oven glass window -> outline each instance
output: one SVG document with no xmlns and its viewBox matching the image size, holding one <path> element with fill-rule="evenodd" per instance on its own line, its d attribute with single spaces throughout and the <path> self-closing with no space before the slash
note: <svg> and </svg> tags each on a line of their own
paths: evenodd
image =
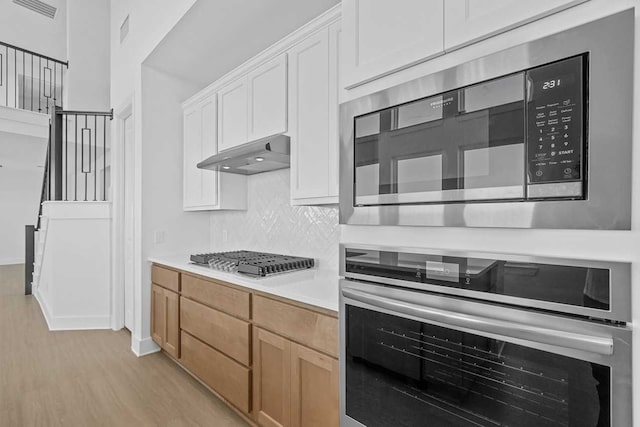
<svg viewBox="0 0 640 427">
<path fill-rule="evenodd" d="M 347 272 L 376 277 L 384 277 L 418 284 L 422 283 L 439 286 L 521 298 L 528 300 L 536 300 L 608 311 L 610 307 L 610 269 L 592 268 L 575 266 L 466 257 L 462 257 L 370 250 L 347 250 L 345 267 Z"/>
<path fill-rule="evenodd" d="M 370 205 L 523 198 L 526 173 L 524 169 L 525 145 L 524 101 L 525 73 L 513 75 L 379 111 L 355 118 L 355 205 Z"/>
<path fill-rule="evenodd" d="M 428 425 L 442 427 L 487 426 L 504 426 L 539 427 L 544 426 L 599 427 L 610 426 L 610 367 L 524 346 L 347 305 L 346 310 L 346 414 L 368 427 L 415 427 Z"/>
</svg>

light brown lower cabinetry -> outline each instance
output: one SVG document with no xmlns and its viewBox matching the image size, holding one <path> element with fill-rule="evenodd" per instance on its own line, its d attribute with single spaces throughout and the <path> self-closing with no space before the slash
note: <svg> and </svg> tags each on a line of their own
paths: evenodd
<svg viewBox="0 0 640 427">
<path fill-rule="evenodd" d="M 254 326 L 253 337 L 254 365 L 253 394 L 254 412 L 255 421 L 266 427 L 282 427 L 290 425 L 291 413 L 290 392 L 291 388 L 291 342 L 287 339 L 258 328 Z"/>
<path fill-rule="evenodd" d="M 250 334 L 251 324 L 181 296 L 181 328 L 187 332 L 246 366 L 250 365 Z"/>
<path fill-rule="evenodd" d="M 326 427 L 339 426 L 339 386 L 338 381 L 339 375 L 338 360 L 303 346 L 293 343 L 291 349 L 291 361 L 292 365 L 291 378 L 291 427 Z"/>
<path fill-rule="evenodd" d="M 181 337 L 181 361 L 190 371 L 232 404 L 245 413 L 249 413 L 251 409 L 250 396 L 250 380 L 251 376 L 250 369 L 243 366 L 183 331 Z"/>
<path fill-rule="evenodd" d="M 254 326 L 254 419 L 259 425 L 267 427 L 328 427 L 339 426 L 338 375 L 338 363 L 336 359 Z"/>
<path fill-rule="evenodd" d="M 180 315 L 179 296 L 177 293 L 153 284 L 152 289 L 151 307 L 152 311 L 151 322 L 151 336 L 154 341 L 169 354 L 175 358 L 179 358 L 180 354 L 180 330 L 179 319 Z"/>
<path fill-rule="evenodd" d="M 154 342 L 155 342 L 161 347 L 163 347 L 165 326 L 166 322 L 165 314 L 164 293 L 164 289 L 158 285 L 152 284 L 151 303 L 151 336 Z"/>
<path fill-rule="evenodd" d="M 334 313 L 227 283 L 178 271 L 168 267 L 153 265 L 152 269 L 151 318 L 151 332 L 153 340 L 178 363 L 223 398 L 237 412 L 249 422 L 265 427 L 339 427 L 338 376 L 338 320 Z"/>
</svg>

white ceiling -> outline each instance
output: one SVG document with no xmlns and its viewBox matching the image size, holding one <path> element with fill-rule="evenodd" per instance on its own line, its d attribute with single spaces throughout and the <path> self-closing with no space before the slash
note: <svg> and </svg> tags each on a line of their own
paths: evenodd
<svg viewBox="0 0 640 427">
<path fill-rule="evenodd" d="M 231 1 L 209 0 L 198 0 L 143 63 L 147 65 L 195 84 L 200 88 L 205 87 L 266 48 L 338 3 L 340 0 L 235 0 Z"/>
</svg>

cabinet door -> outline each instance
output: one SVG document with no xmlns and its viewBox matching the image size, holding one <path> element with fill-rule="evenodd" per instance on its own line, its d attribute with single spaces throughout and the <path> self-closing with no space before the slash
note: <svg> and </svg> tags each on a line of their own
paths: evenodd
<svg viewBox="0 0 640 427">
<path fill-rule="evenodd" d="M 254 327 L 253 349 L 254 353 L 253 378 L 253 396 L 254 418 L 259 425 L 267 427 L 284 427 L 290 425 L 290 402 L 291 368 L 290 360 L 291 354 L 291 344 L 288 340 L 258 328 Z"/>
<path fill-rule="evenodd" d="M 488 2 L 483 0 L 445 0 L 445 18 L 444 35 L 445 49 L 449 50 L 460 47 L 527 23 L 583 2 L 588 0 L 542 0 L 532 1 L 510 0 L 493 0 Z"/>
<path fill-rule="evenodd" d="M 444 0 L 342 0 L 342 22 L 345 42 L 343 51 L 344 73 L 342 83 L 349 88 L 433 57 L 443 53 L 443 6 Z"/>
<path fill-rule="evenodd" d="M 332 358 L 300 345 L 291 343 L 291 361 L 292 365 L 291 382 L 291 427 L 324 427 L 339 426 L 339 371 L 337 359 Z"/>
<path fill-rule="evenodd" d="M 165 337 L 164 334 L 166 321 L 165 314 L 165 301 L 164 290 L 162 287 L 152 284 L 151 305 L 151 334 L 152 338 L 160 347 L 164 346 Z"/>
<path fill-rule="evenodd" d="M 247 142 L 247 80 L 245 75 L 227 85 L 218 92 L 218 146 L 219 152 Z"/>
<path fill-rule="evenodd" d="M 201 150 L 199 162 L 217 153 L 217 111 L 216 98 L 214 94 L 199 103 L 199 108 L 201 116 Z M 216 206 L 218 203 L 218 189 L 217 185 L 218 179 L 218 172 L 197 169 L 200 174 L 201 182 L 201 186 L 200 202 L 202 206 Z"/>
<path fill-rule="evenodd" d="M 180 358 L 180 326 L 179 319 L 180 315 L 179 304 L 179 295 L 176 293 L 165 289 L 164 292 L 165 318 L 164 341 L 163 347 L 165 351 L 175 358 Z"/>
<path fill-rule="evenodd" d="M 205 98 L 194 106 L 185 109 L 184 116 L 184 139 L 183 206 L 185 210 L 198 210 L 204 208 L 215 208 L 218 202 L 218 190 L 217 185 L 218 173 L 197 169 L 197 164 L 201 161 L 217 152 L 216 115 L 216 98 L 214 94 Z"/>
<path fill-rule="evenodd" d="M 294 204 L 337 203 L 337 179 L 338 175 L 337 162 L 338 139 L 337 124 L 338 88 L 337 81 L 338 67 L 337 34 L 339 27 L 337 23 L 323 29 L 292 48 L 289 52 L 289 73 L 290 123 L 289 130 L 291 138 L 291 186 L 292 200 Z"/>
<path fill-rule="evenodd" d="M 253 140 L 287 131 L 287 54 L 282 54 L 276 58 L 262 65 L 247 75 L 249 108 L 248 113 L 248 140 Z"/>
<path fill-rule="evenodd" d="M 199 205 L 202 184 L 201 179 L 201 172 L 196 166 L 198 162 L 202 160 L 201 155 L 201 144 L 202 138 L 201 129 L 202 125 L 201 112 L 197 105 L 185 110 L 183 117 L 183 142 L 184 146 L 183 150 L 184 154 L 183 171 L 183 207 L 186 209 Z"/>
</svg>

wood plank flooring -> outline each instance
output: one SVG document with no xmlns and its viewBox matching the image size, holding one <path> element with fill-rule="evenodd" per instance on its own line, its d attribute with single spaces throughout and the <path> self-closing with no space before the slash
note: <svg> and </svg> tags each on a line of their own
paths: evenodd
<svg viewBox="0 0 640 427">
<path fill-rule="evenodd" d="M 231 427 L 247 425 L 242 419 L 164 355 L 159 353 L 137 359 L 130 349 L 130 334 L 126 331 L 74 331 L 52 332 L 48 330 L 38 304 L 32 296 L 24 296 L 24 266 L 0 266 L 0 427 L 57 426 L 200 426 Z"/>
</svg>

